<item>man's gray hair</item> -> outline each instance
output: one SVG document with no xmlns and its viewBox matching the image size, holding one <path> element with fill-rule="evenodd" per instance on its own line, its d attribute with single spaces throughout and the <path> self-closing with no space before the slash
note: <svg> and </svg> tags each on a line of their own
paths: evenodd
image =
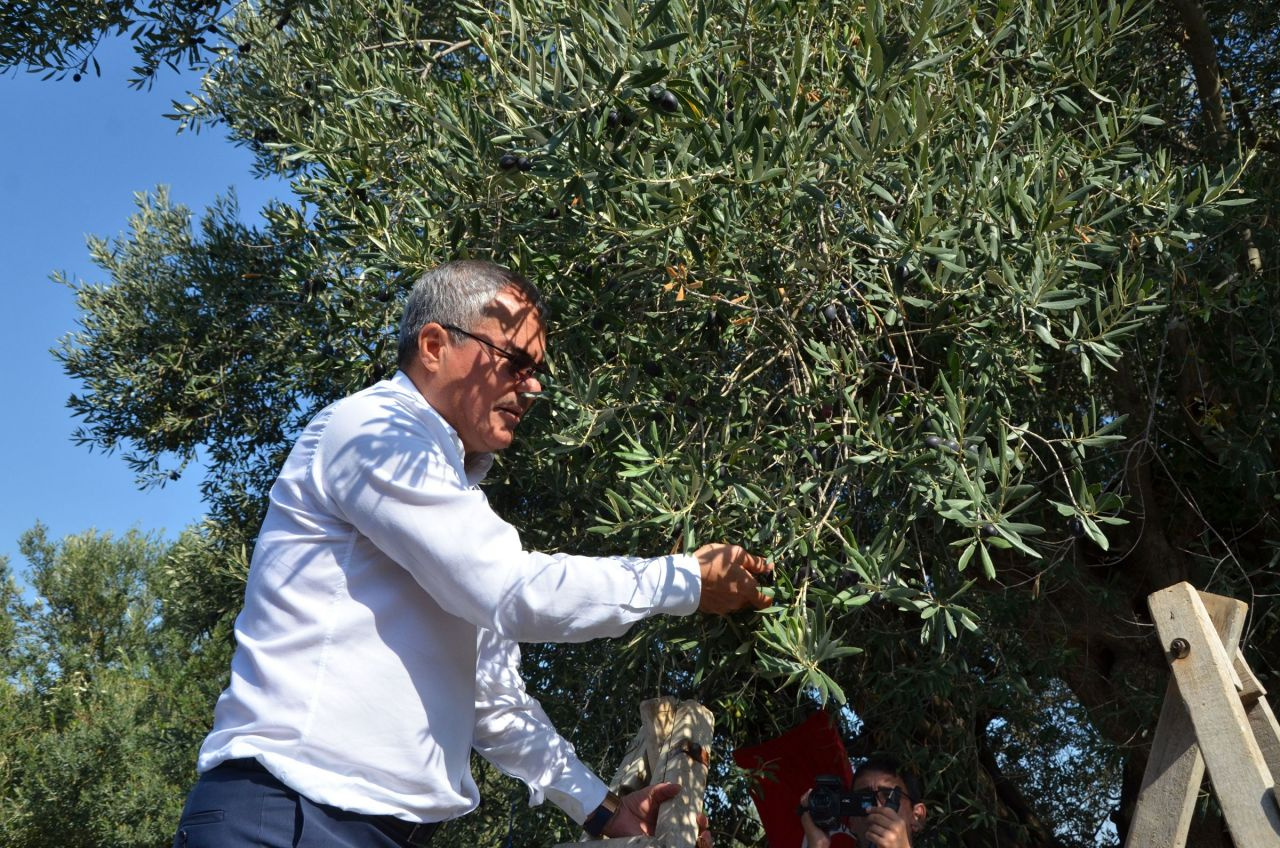
<svg viewBox="0 0 1280 848">
<path fill-rule="evenodd" d="M 425 273 L 416 281 L 407 299 L 400 327 L 398 346 L 398 365 L 404 369 L 417 354 L 418 338 L 421 328 L 430 322 L 469 329 L 482 318 L 485 309 L 502 290 L 513 287 L 537 308 L 539 316 L 545 318 L 546 307 L 536 287 L 520 274 L 491 262 L 479 260 L 458 260 L 440 265 Z"/>
</svg>

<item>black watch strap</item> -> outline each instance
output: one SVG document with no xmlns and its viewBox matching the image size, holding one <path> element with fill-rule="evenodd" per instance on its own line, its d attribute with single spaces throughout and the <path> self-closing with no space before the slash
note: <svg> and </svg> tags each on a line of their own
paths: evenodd
<svg viewBox="0 0 1280 848">
<path fill-rule="evenodd" d="M 606 827 L 613 818 L 620 806 L 621 802 L 619 797 L 610 790 L 600 804 L 588 817 L 582 825 L 585 831 L 594 838 L 600 838 L 603 834 Z"/>
</svg>

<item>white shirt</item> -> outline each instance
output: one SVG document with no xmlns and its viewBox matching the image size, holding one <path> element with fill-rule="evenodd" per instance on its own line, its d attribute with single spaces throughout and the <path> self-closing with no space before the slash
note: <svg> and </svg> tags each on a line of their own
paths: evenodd
<svg viewBox="0 0 1280 848">
<path fill-rule="evenodd" d="M 463 446 L 453 429 L 432 409 L 405 374 L 329 405 L 307 426 L 275 482 L 249 573 L 244 607 L 236 621 L 237 644 L 229 686 L 217 701 L 213 728 L 202 746 L 197 765 L 201 773 L 228 759 L 254 757 L 281 781 L 311 800 L 357 812 L 432 823 L 474 810 L 480 798 L 468 766 L 472 748 L 506 773 L 527 782 L 533 805 L 547 797 L 581 823 L 605 796 L 606 786 L 578 758 L 523 686 L 516 641 L 578 641 L 622 635 L 637 620 L 660 613 L 688 615 L 699 605 L 700 573 L 692 556 L 604 559 L 523 551 L 517 532 L 494 513 L 476 484 L 494 461 L 491 455 L 474 457 L 465 469 Z"/>
</svg>

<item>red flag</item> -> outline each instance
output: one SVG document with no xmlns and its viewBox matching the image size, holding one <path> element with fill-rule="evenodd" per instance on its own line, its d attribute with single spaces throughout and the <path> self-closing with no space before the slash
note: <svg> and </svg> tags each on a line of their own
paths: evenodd
<svg viewBox="0 0 1280 848">
<path fill-rule="evenodd" d="M 737 749 L 732 756 L 739 767 L 752 772 L 758 781 L 751 794 L 764 828 L 769 848 L 799 848 L 804 836 L 797 809 L 802 795 L 814 786 L 816 776 L 823 774 L 839 775 L 847 788 L 852 782 L 852 768 L 835 725 L 827 711 L 819 711 L 780 736 L 753 746 Z"/>
</svg>

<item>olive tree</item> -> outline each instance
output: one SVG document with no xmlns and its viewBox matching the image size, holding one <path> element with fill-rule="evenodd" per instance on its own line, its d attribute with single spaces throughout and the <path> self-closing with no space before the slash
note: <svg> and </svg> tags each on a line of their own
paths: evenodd
<svg viewBox="0 0 1280 848">
<path fill-rule="evenodd" d="M 193 632 L 165 600 L 176 556 L 193 557 L 202 544 L 192 536 L 170 546 L 133 531 L 119 538 L 90 532 L 51 542 L 39 524 L 20 539 L 30 591 L 21 593 L 3 566 L 4 590 L 0 595 L 0 629 L 5 641 L 4 679 L 0 691 L 0 842 L 24 848 L 117 848 L 168 845 L 187 789 L 194 779 L 194 756 L 215 697 L 226 679 L 227 639 Z"/>
<path fill-rule="evenodd" d="M 296 7 L 285 24 L 262 8 L 239 7 L 218 25 L 227 38 L 180 118 L 191 125 L 220 124 L 255 151 L 259 169 L 289 177 L 294 199 L 268 208 L 263 228 L 245 227 L 228 201 L 193 222 L 161 192 L 142 196 L 128 235 L 91 245 L 109 283 L 77 285 L 84 323 L 58 353 L 85 390 L 72 399 L 87 442 L 125 449 L 144 478 L 160 481 L 203 452 L 210 462 L 205 487 L 229 563 L 208 608 L 225 615 L 271 479 L 298 428 L 319 406 L 391 373 L 400 299 L 418 273 L 442 260 L 473 255 L 508 263 L 540 283 L 552 306 L 552 381 L 493 475 L 491 498 L 532 546 L 588 552 L 683 550 L 716 538 L 737 540 L 777 562 L 774 608 L 760 616 L 651 622 L 622 644 L 528 648 L 525 675 L 587 759 L 607 774 L 631 731 L 638 700 L 664 691 L 700 699 L 715 711 L 723 750 L 779 732 L 821 704 L 839 705 L 854 754 L 896 749 L 927 775 L 937 845 L 1090 845 L 1112 812 L 1122 828 L 1164 689 L 1164 667 L 1143 604 L 1147 593 L 1184 578 L 1212 591 L 1255 592 L 1259 639 L 1277 638 L 1269 593 L 1275 504 L 1268 400 L 1275 279 L 1252 267 L 1224 284 L 1232 239 L 1266 153 L 1216 136 L 1213 157 L 1180 143 L 1196 135 L 1185 89 L 1158 86 L 1187 62 L 1142 63 L 1143 50 L 1169 35 L 1164 8 L 1119 0 L 820 2 L 514 0 L 504 4 L 324 0 Z M 1184 415 L 1189 327 L 1205 352 L 1233 362 L 1236 393 Z M 758 841 L 741 774 L 718 758 L 712 804 L 721 839 Z M 442 834 L 458 844 L 507 832 L 509 809 L 499 802 Z M 546 843 L 573 833 L 565 820 L 540 817 L 520 830 Z M 1230 349 L 1240 324 L 1250 327 L 1248 348 Z"/>
</svg>

